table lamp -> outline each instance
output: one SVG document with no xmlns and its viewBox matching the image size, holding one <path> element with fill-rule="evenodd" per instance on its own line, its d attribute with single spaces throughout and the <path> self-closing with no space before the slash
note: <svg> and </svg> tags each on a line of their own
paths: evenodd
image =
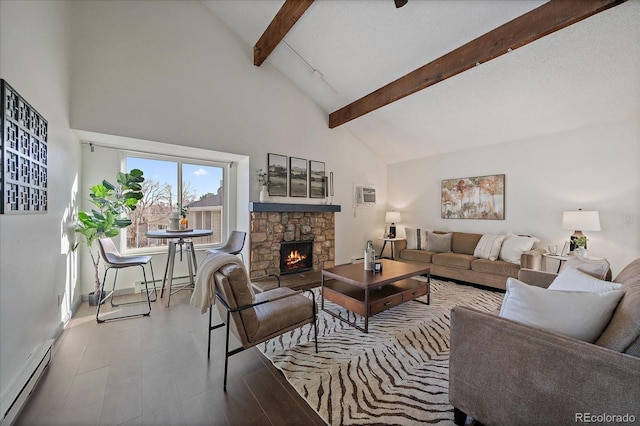
<svg viewBox="0 0 640 426">
<path fill-rule="evenodd" d="M 401 216 L 400 212 L 392 211 L 388 211 L 390 212 L 386 212 L 385 223 L 390 223 L 388 238 L 395 238 L 396 236 L 396 228 L 395 224 L 400 222 L 401 220 Z"/>
<path fill-rule="evenodd" d="M 576 247 L 575 240 L 579 237 L 584 237 L 583 230 L 588 231 L 600 231 L 601 229 L 598 211 L 583 211 L 581 208 L 576 211 L 563 211 L 562 229 L 569 230 L 574 230 L 574 232 L 570 238 L 570 251 L 574 251 Z"/>
</svg>

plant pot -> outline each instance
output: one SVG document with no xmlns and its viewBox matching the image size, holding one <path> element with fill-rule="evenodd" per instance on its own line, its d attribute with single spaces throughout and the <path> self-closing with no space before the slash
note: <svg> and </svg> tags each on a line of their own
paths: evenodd
<svg viewBox="0 0 640 426">
<path fill-rule="evenodd" d="M 90 292 L 88 296 L 89 306 L 97 306 L 101 298 L 101 292 Z M 102 300 L 101 304 L 103 304 L 105 300 Z"/>
<path fill-rule="evenodd" d="M 581 246 L 577 248 L 576 249 L 575 251 L 577 256 L 578 257 L 582 259 L 588 259 L 588 250 L 585 248 Z"/>
</svg>

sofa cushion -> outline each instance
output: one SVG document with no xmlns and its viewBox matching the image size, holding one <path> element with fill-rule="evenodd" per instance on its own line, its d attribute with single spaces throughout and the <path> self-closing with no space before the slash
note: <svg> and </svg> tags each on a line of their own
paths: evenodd
<svg viewBox="0 0 640 426">
<path fill-rule="evenodd" d="M 415 228 L 405 227 L 405 232 L 407 243 L 406 248 L 414 250 L 422 250 L 426 249 L 426 230 Z"/>
<path fill-rule="evenodd" d="M 555 291 L 528 285 L 511 277 L 507 281 L 507 289 L 500 312 L 500 316 L 512 320 L 553 331 L 582 341 L 593 342 L 602 334 L 623 294 L 619 289 L 600 293 L 559 291 Z"/>
<path fill-rule="evenodd" d="M 414 250 L 407 249 L 400 252 L 400 258 L 403 260 L 414 261 L 418 261 L 428 263 L 432 263 L 432 255 L 435 253 L 423 250 L 419 250 L 413 249 Z"/>
<path fill-rule="evenodd" d="M 486 259 L 494 261 L 498 258 L 503 240 L 504 240 L 505 236 L 503 235 L 483 234 L 474 250 L 473 254 L 474 256 L 482 259 Z"/>
<path fill-rule="evenodd" d="M 438 253 L 446 253 L 451 252 L 451 248 L 452 234 L 448 233 L 440 234 L 442 233 L 427 232 L 427 243 L 426 250 Z"/>
<path fill-rule="evenodd" d="M 640 357 L 640 345 L 638 341 L 640 334 L 640 259 L 637 259 L 626 266 L 613 281 L 623 284 L 622 289 L 624 296 L 620 302 L 613 315 L 609 324 L 602 334 L 594 344 L 617 351 Z"/>
<path fill-rule="evenodd" d="M 640 336 L 623 352 L 626 354 L 634 356 L 640 358 Z"/>
<path fill-rule="evenodd" d="M 514 264 L 509 262 L 497 260 L 493 261 L 485 259 L 478 259 L 471 262 L 471 269 L 476 272 L 484 273 L 502 276 L 507 277 L 517 277 L 520 269 L 519 265 Z"/>
<path fill-rule="evenodd" d="M 478 259 L 471 255 L 455 253 L 435 253 L 432 257 L 432 263 L 449 267 L 461 269 L 470 269 L 472 261 Z"/>
<path fill-rule="evenodd" d="M 564 262 L 560 269 L 560 273 L 568 269 L 577 269 L 596 278 L 603 280 L 605 279 L 610 268 L 609 262 L 605 259 L 584 259 L 577 256 L 570 256 L 568 260 Z"/>
<path fill-rule="evenodd" d="M 482 234 L 470 233 L 457 232 L 453 232 L 452 243 L 452 251 L 455 253 L 473 255 L 476 247 L 482 236 Z"/>
<path fill-rule="evenodd" d="M 512 233 L 507 233 L 503 242 L 499 257 L 502 260 L 514 263 L 520 265 L 522 254 L 530 250 L 535 242 L 539 242 L 539 239 L 525 236 L 519 236 Z"/>
<path fill-rule="evenodd" d="M 548 288 L 549 290 L 572 291 L 595 292 L 601 292 L 621 289 L 622 285 L 618 283 L 613 283 L 608 281 L 604 281 L 573 268 L 562 270 Z"/>
</svg>

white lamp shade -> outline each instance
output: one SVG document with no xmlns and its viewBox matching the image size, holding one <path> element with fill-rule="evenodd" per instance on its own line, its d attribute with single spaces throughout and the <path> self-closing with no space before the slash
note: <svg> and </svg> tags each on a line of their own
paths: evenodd
<svg viewBox="0 0 640 426">
<path fill-rule="evenodd" d="M 598 211 L 585 211 L 580 210 L 576 211 L 567 211 L 563 212 L 562 229 L 569 230 L 592 231 L 600 231 L 601 229 Z"/>
<path fill-rule="evenodd" d="M 388 212 L 386 212 L 385 223 L 397 223 L 401 222 L 401 216 L 400 212 L 392 211 Z"/>
</svg>

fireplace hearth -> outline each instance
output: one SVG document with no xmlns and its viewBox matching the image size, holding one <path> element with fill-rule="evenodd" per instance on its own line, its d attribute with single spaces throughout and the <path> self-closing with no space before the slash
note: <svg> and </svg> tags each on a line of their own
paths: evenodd
<svg viewBox="0 0 640 426">
<path fill-rule="evenodd" d="M 280 244 L 280 274 L 283 275 L 303 272 L 313 269 L 313 241 L 282 241 Z"/>
</svg>

